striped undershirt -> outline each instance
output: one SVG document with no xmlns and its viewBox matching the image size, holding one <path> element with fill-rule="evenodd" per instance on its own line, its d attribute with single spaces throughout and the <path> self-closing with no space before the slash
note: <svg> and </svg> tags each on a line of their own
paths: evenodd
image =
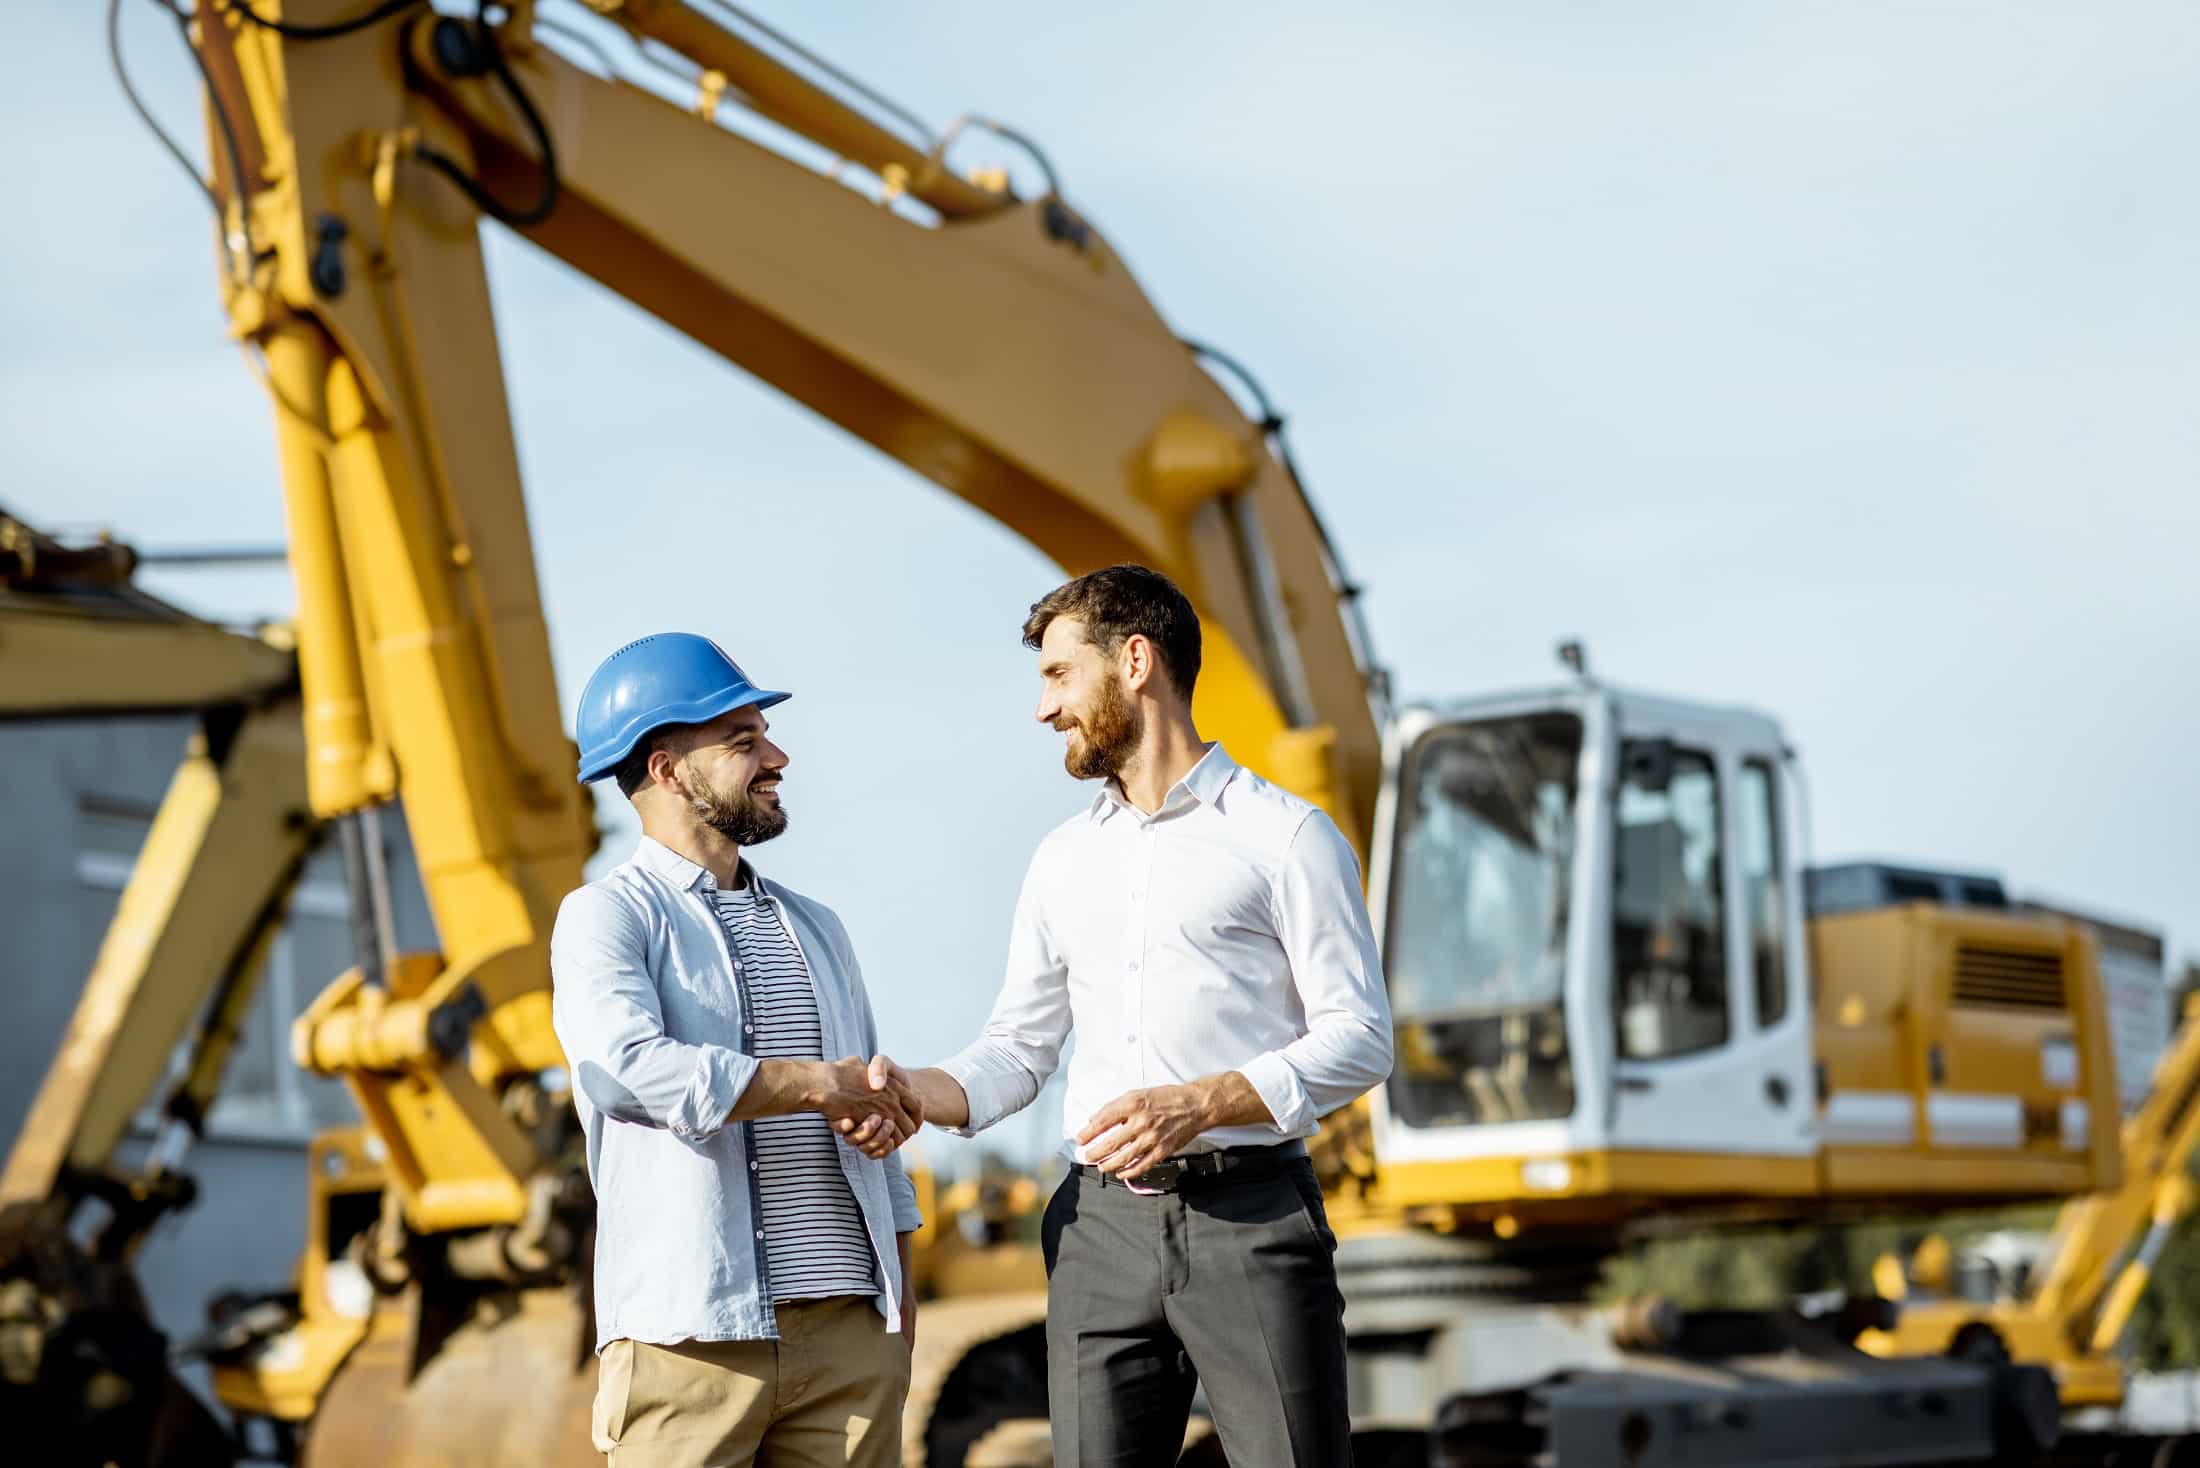
<svg viewBox="0 0 2200 1468">
<path fill-rule="evenodd" d="M 877 1293 L 875 1260 L 862 1216 L 839 1162 L 839 1144 L 824 1116 L 811 1112 L 751 1122 L 754 1160 L 757 1166 L 767 1273 L 774 1301 Z M 803 956 L 771 903 L 761 897 L 752 884 L 735 890 L 716 890 L 712 896 L 740 969 L 753 1034 L 753 1054 L 760 1059 L 824 1060 L 819 1010 Z"/>
</svg>

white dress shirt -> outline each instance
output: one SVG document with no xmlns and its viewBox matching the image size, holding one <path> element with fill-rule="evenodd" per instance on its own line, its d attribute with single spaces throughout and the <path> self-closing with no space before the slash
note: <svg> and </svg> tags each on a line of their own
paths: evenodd
<svg viewBox="0 0 2200 1468">
<path fill-rule="evenodd" d="M 1186 1150 L 1281 1142 L 1315 1134 L 1318 1119 L 1386 1079 L 1392 1064 L 1392 1019 L 1353 851 L 1326 813 L 1238 766 L 1216 743 L 1148 817 L 1108 784 L 1088 807 L 1048 834 L 1033 857 L 1014 918 L 1005 984 L 981 1038 L 944 1064 L 970 1100 L 969 1136 L 1028 1105 L 1058 1066 L 1064 1041 L 1076 1029 L 1063 1116 L 1066 1152 L 1098 1109 L 1127 1091 L 1239 1070 L 1267 1105 L 1275 1124 L 1212 1129 Z"/>
</svg>

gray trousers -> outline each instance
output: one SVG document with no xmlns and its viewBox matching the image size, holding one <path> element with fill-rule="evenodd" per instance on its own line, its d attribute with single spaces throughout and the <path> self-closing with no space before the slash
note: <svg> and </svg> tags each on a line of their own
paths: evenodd
<svg viewBox="0 0 2200 1468">
<path fill-rule="evenodd" d="M 1224 1453 L 1240 1468 L 1348 1468 L 1351 1460 L 1342 1307 L 1333 1262 L 1334 1248 L 1311 1163 L 1302 1157 L 1256 1162 L 1213 1179 L 1188 1179 L 1179 1193 L 1144 1196 L 1073 1171 L 1047 1206 L 1042 1235 L 1050 1282 L 1047 1324 L 1049 1410 L 1056 1468 L 1167 1468 L 1177 1460 L 1196 1386 L 1203 1385 Z"/>
</svg>

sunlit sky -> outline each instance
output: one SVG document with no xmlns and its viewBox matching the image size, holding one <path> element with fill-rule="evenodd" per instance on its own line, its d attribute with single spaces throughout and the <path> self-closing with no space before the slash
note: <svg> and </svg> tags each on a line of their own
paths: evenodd
<svg viewBox="0 0 2200 1468">
<path fill-rule="evenodd" d="M 1286 412 L 1311 487 L 1367 596 L 1378 651 L 1412 699 L 1549 681 L 1557 640 L 1582 637 L 1598 672 L 1626 686 L 1760 706 L 1781 718 L 1811 772 L 1817 857 L 1885 856 L 2001 872 L 2015 889 L 2169 932 L 2174 954 L 2200 957 L 2200 497 L 2200 204 L 2190 154 L 2200 130 L 2200 13 L 2185 5 L 1119 5 L 1069 12 L 978 0 L 947 6 L 757 2 L 759 11 L 936 123 L 981 110 L 1044 139 L 1071 198 L 1096 221 L 1176 326 L 1253 364 Z M 597 658 L 632 636 L 670 626 L 707 632 L 796 699 L 774 716 L 790 752 L 791 831 L 759 865 L 839 908 L 857 940 L 889 1045 L 926 1062 L 971 1036 L 991 1002 L 1017 882 L 1038 835 L 1085 798 L 1030 715 L 1037 677 L 1015 629 L 1055 570 L 1013 535 L 520 242 L 491 231 L 489 262 L 552 639 L 568 706 Z M 10 448 L 0 505 L 56 529 L 107 527 L 148 549 L 279 541 L 283 528 L 270 413 L 222 329 L 203 202 L 126 109 L 107 67 L 97 5 L 26 0 L 0 9 L 0 188 L 0 428 Z M 124 43 L 149 100 L 198 149 L 192 74 L 163 11 L 129 0 Z M 208 615 L 283 615 L 293 593 L 281 571 L 150 575 L 152 587 Z"/>
</svg>

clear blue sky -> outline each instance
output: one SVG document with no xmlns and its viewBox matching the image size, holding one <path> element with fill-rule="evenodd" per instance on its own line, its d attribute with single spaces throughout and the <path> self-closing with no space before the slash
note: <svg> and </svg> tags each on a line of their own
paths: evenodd
<svg viewBox="0 0 2200 1468">
<path fill-rule="evenodd" d="M 1253 363 L 1287 411 L 1311 486 L 1363 582 L 1380 651 L 1412 697 L 1546 681 L 1556 639 L 1583 636 L 1601 673 L 1632 686 L 1759 705 L 1781 716 L 1812 772 L 1819 856 L 1883 855 L 2002 871 L 2016 888 L 2168 930 L 2178 953 L 2200 957 L 2200 495 L 2200 217 L 2190 153 L 2200 129 L 2200 13 L 2185 5 L 1422 5 L 1114 6 L 1046 16 L 1009 4 L 759 3 L 765 14 L 937 122 L 979 109 L 1028 129 L 1176 325 Z M 798 699 L 783 710 L 795 827 L 763 860 L 846 914 L 892 1043 L 926 1061 L 968 1037 L 988 1007 L 1016 886 L 1035 838 L 1083 798 L 1028 715 L 1037 686 L 1015 626 L 1053 569 L 1001 529 L 521 244 L 495 237 L 489 253 L 555 651 L 569 698 L 599 656 L 630 636 L 669 625 L 706 630 Z M 0 428 L 10 449 L 0 502 L 42 523 L 111 527 L 147 547 L 279 539 L 282 523 L 269 413 L 221 329 L 203 205 L 128 113 L 106 70 L 97 5 L 29 0 L 0 11 L 0 184 Z M 125 41 L 157 109 L 197 140 L 190 74 L 167 21 L 131 0 Z M 159 590 L 220 615 L 282 614 L 291 592 L 277 574 L 153 578 Z"/>
</svg>

